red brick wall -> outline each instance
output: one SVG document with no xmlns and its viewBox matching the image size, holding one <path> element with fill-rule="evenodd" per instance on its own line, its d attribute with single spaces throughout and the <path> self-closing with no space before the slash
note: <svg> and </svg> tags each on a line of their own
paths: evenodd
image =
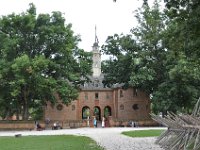
<svg viewBox="0 0 200 150">
<path fill-rule="evenodd" d="M 76 112 L 77 106 L 77 101 L 73 101 L 70 105 L 67 106 L 63 104 L 60 102 L 56 104 L 53 107 L 49 102 L 45 110 L 45 119 L 49 118 L 51 120 L 61 120 L 59 121 L 66 120 L 76 120 L 77 118 L 77 110 Z M 59 104 L 63 106 L 62 110 L 58 110 L 57 107 Z M 72 106 L 74 107 L 75 105 L 75 109 L 73 110 L 72 111 Z"/>
<path fill-rule="evenodd" d="M 134 93 L 134 90 L 131 88 L 127 89 L 124 90 L 122 89 L 117 89 L 118 95 L 118 119 L 125 120 L 143 120 L 149 118 L 150 108 L 150 102 L 149 98 L 145 93 L 141 91 L 137 91 L 137 97 Z M 136 110 L 133 109 L 133 105 L 136 104 L 138 105 L 138 109 Z M 119 106 L 124 106 L 124 109 L 122 109 L 122 107 Z M 121 94 L 120 90 L 121 92 L 122 90 L 122 96 Z"/>
<path fill-rule="evenodd" d="M 0 121 L 0 130 L 34 130 L 35 128 L 35 122 L 33 121 Z M 45 127 L 45 123 L 41 121 L 39 121 L 40 125 L 43 127 Z"/>
<path fill-rule="evenodd" d="M 62 102 L 60 102 L 53 107 L 52 108 L 50 104 L 48 104 L 45 110 L 45 118 L 49 118 L 52 120 L 81 120 L 82 118 L 82 108 L 86 106 L 90 108 L 90 118 L 92 118 L 95 106 L 99 107 L 101 111 L 101 118 L 104 114 L 104 108 L 108 105 L 111 109 L 112 117 L 113 119 L 126 120 L 144 120 L 149 118 L 150 108 L 150 102 L 149 98 L 145 93 L 141 91 L 137 91 L 137 97 L 134 93 L 135 91 L 131 88 L 125 90 L 120 88 L 116 88 L 118 89 L 110 90 L 84 90 L 80 91 L 78 99 L 74 101 L 68 106 L 63 105 L 63 109 L 61 110 L 57 110 L 56 106 Z M 133 106 L 134 104 L 138 104 L 138 109 L 134 111 Z M 98 99 L 95 99 L 95 93 L 98 93 Z M 122 91 L 123 96 L 120 96 L 120 91 Z M 123 109 L 119 106 L 123 105 L 125 109 Z"/>
</svg>

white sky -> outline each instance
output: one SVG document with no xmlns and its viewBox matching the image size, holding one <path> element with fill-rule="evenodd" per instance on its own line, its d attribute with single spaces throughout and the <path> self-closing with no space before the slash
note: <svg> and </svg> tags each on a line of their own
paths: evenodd
<svg viewBox="0 0 200 150">
<path fill-rule="evenodd" d="M 72 28 L 75 34 L 80 34 L 82 41 L 79 45 L 79 47 L 87 51 L 91 51 L 92 50 L 91 46 L 93 45 L 95 38 L 95 24 L 97 27 L 97 34 L 100 47 L 105 41 L 108 35 L 112 35 L 116 33 L 119 34 L 124 33 L 124 34 L 128 33 L 132 27 L 137 25 L 137 22 L 134 16 L 133 11 L 142 5 L 143 0 L 119 0 L 115 3 L 111 0 L 4 0 L 6 1 L 1 1 L 0 6 L 0 16 L 10 14 L 14 12 L 17 14 L 27 10 L 29 7 L 29 3 L 34 3 L 36 7 L 38 13 L 50 13 L 53 11 L 59 11 L 63 13 L 66 19 L 66 23 L 72 23 Z M 151 1 L 153 0 L 148 0 Z"/>
</svg>

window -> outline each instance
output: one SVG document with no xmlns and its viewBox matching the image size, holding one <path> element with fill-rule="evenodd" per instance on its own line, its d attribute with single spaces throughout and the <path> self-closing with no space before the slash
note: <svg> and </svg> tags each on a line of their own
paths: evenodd
<svg viewBox="0 0 200 150">
<path fill-rule="evenodd" d="M 138 104 L 135 104 L 131 107 L 135 110 L 138 110 L 139 109 Z"/>
<path fill-rule="evenodd" d="M 109 93 L 106 93 L 106 99 L 109 99 L 110 98 Z"/>
<path fill-rule="evenodd" d="M 72 105 L 72 111 L 76 110 L 75 109 L 75 105 Z"/>
<path fill-rule="evenodd" d="M 85 100 L 88 100 L 88 93 L 85 93 Z"/>
<path fill-rule="evenodd" d="M 120 106 L 120 110 L 124 110 L 124 105 L 122 103 Z"/>
<path fill-rule="evenodd" d="M 123 97 L 123 92 L 124 91 L 120 90 L 120 97 Z"/>
<path fill-rule="evenodd" d="M 61 104 L 59 104 L 56 106 L 57 110 L 61 111 L 63 109 L 63 105 Z"/>
<path fill-rule="evenodd" d="M 97 93 L 95 93 L 95 99 L 98 99 L 99 98 L 99 94 Z"/>
</svg>

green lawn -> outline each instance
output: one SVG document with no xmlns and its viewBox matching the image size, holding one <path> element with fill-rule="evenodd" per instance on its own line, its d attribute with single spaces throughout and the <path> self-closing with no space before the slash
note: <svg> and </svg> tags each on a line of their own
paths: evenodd
<svg viewBox="0 0 200 150">
<path fill-rule="evenodd" d="M 102 148 L 96 144 L 96 142 L 91 139 L 87 137 L 82 136 L 64 135 L 58 135 L 52 136 L 54 135 L 50 136 L 24 136 L 16 138 L 17 137 L 0 137 L 0 150 L 103 150 L 103 148 Z"/>
<path fill-rule="evenodd" d="M 122 132 L 122 134 L 132 137 L 153 137 L 158 136 L 164 131 L 166 130 L 155 130 L 151 129 L 153 130 L 140 130 L 130 131 Z"/>
</svg>

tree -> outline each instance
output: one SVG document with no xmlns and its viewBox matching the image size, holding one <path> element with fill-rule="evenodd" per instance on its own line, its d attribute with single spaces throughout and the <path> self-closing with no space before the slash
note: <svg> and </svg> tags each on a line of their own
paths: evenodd
<svg viewBox="0 0 200 150">
<path fill-rule="evenodd" d="M 162 41 L 161 39 L 164 26 L 164 17 L 159 11 L 159 6 L 156 2 L 152 11 L 148 5 L 143 5 L 142 9 L 136 10 L 136 17 L 140 26 L 131 30 L 132 35 L 122 36 L 120 37 L 115 35 L 113 38 L 109 37 L 108 38 L 105 46 L 104 44 L 103 49 L 106 54 L 110 54 L 114 55 L 114 59 L 107 62 L 107 68 L 103 66 L 103 69 L 106 74 L 106 80 L 111 79 L 116 79 L 115 83 L 124 83 L 144 90 L 150 94 L 156 86 L 157 82 L 161 81 L 163 77 L 162 72 L 162 68 L 164 68 L 162 62 L 166 52 L 165 51 L 162 45 Z"/>
<path fill-rule="evenodd" d="M 110 60 L 106 60 L 102 62 L 102 70 L 105 74 L 104 84 L 107 86 L 111 86 L 116 83 L 125 83 L 125 85 L 128 85 L 129 80 L 130 81 L 131 68 L 132 55 L 134 52 L 134 48 L 136 47 L 135 42 L 131 37 L 131 35 L 120 35 L 116 34 L 113 36 L 109 36 L 106 41 L 106 44 L 102 46 L 102 51 L 106 54 L 111 55 Z"/>
<path fill-rule="evenodd" d="M 165 76 L 165 69 L 164 65 L 167 53 L 164 47 L 163 40 L 163 34 L 165 27 L 166 16 L 160 11 L 158 2 L 156 1 L 155 1 L 154 5 L 151 9 L 148 5 L 143 5 L 142 9 L 138 9 L 136 12 L 136 17 L 138 21 L 139 25 L 138 27 L 132 29 L 132 32 L 135 37 L 137 41 L 138 47 L 140 47 L 140 49 L 138 49 L 137 54 L 135 58 L 136 59 L 133 63 L 133 69 L 130 83 L 134 86 L 141 88 L 150 94 L 156 89 L 158 84 L 164 80 Z"/>
<path fill-rule="evenodd" d="M 44 106 L 49 101 L 54 104 L 57 102 L 56 95 L 61 99 L 64 104 L 67 104 L 78 97 L 78 86 L 86 80 L 85 75 L 91 73 L 91 54 L 79 49 L 77 45 L 80 40 L 79 36 L 75 36 L 71 28 L 72 24 L 66 24 L 61 12 L 52 12 L 52 14 L 36 14 L 36 7 L 31 3 L 28 10 L 18 15 L 14 14 L 0 17 L 0 61 L 0 106 L 5 109 L 0 112 L 6 117 L 16 113 L 19 119 L 19 114 L 22 114 L 23 119 L 26 120 L 29 118 L 29 110 L 39 105 Z"/>
<path fill-rule="evenodd" d="M 176 102 L 177 105 L 171 105 L 171 110 L 178 111 L 176 110 L 191 112 L 192 108 L 196 102 L 200 94 L 200 89 L 199 82 L 200 77 L 199 66 L 200 62 L 199 55 L 199 32 L 197 29 L 200 24 L 194 20 L 199 20 L 199 10 L 200 8 L 199 1 L 194 0 L 190 1 L 178 1 L 170 0 L 166 2 L 166 6 L 165 11 L 168 16 L 170 20 L 168 23 L 167 29 L 165 33 L 165 46 L 167 50 L 168 48 L 169 53 L 167 57 L 167 61 L 168 81 L 164 84 L 162 84 L 159 88 L 163 90 L 168 91 L 165 95 L 169 101 L 169 97 L 171 102 Z M 160 97 L 160 93 L 154 93 L 155 97 L 159 97 Z M 168 95 L 172 95 L 171 97 Z"/>
<path fill-rule="evenodd" d="M 199 63 L 199 31 L 197 31 L 197 26 L 200 25 L 192 20 L 199 20 L 199 7 L 194 6 L 195 0 L 190 4 L 185 1 L 183 5 L 179 0 L 176 8 L 173 2 L 173 4 L 162 12 L 157 1 L 155 1 L 154 5 L 151 9 L 146 2 L 140 10 L 136 11 L 136 17 L 138 20 L 139 25 L 131 30 L 132 35 L 128 35 L 130 39 L 125 41 L 133 41 L 130 43 L 126 42 L 125 46 L 121 41 L 122 37 L 120 37 L 111 42 L 108 36 L 107 44 L 103 48 L 106 53 L 114 54 L 115 58 L 106 62 L 103 68 L 105 73 L 109 73 L 106 76 L 106 80 L 115 78 L 115 83 L 121 83 L 122 81 L 119 77 L 124 77 L 127 79 L 125 83 L 145 91 L 151 95 L 151 98 L 154 112 L 164 112 L 171 111 L 175 112 L 180 111 L 190 111 L 193 105 L 199 96 L 199 84 L 200 78 Z M 126 63 L 119 59 L 122 56 L 130 59 Z M 123 73 L 121 68 L 130 68 Z M 167 5 L 168 6 L 170 2 L 168 0 Z"/>
</svg>

